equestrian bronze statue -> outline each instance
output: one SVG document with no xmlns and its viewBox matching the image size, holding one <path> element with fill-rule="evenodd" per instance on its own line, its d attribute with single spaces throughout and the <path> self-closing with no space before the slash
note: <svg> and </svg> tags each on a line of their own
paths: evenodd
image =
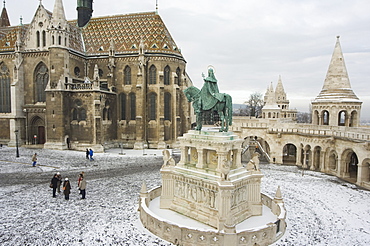
<svg viewBox="0 0 370 246">
<path fill-rule="evenodd" d="M 220 132 L 227 132 L 229 127 L 232 123 L 232 100 L 231 96 L 225 93 L 219 93 L 217 82 L 217 79 L 215 78 L 213 69 L 209 67 L 208 72 L 208 77 L 204 79 L 204 84 L 201 90 L 193 86 L 189 87 L 183 91 L 189 102 L 191 101 L 196 115 L 196 130 L 202 130 L 202 121 L 203 117 L 206 112 L 212 112 L 216 111 L 219 116 L 221 123 Z"/>
</svg>

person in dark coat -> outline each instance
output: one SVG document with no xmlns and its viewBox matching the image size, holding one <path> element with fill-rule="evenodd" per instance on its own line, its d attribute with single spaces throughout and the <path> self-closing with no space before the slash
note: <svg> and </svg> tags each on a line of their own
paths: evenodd
<svg viewBox="0 0 370 246">
<path fill-rule="evenodd" d="M 59 182 L 58 176 L 56 173 L 51 180 L 51 185 L 53 189 L 53 196 L 55 199 L 56 195 L 56 191 L 58 186 L 58 180 Z"/>
<path fill-rule="evenodd" d="M 89 159 L 90 153 L 89 149 L 86 149 L 86 159 Z"/>
<path fill-rule="evenodd" d="M 66 201 L 67 200 L 69 200 L 69 198 L 71 187 L 70 183 L 68 179 L 69 178 L 65 178 L 65 180 L 63 184 L 63 189 Z"/>
</svg>

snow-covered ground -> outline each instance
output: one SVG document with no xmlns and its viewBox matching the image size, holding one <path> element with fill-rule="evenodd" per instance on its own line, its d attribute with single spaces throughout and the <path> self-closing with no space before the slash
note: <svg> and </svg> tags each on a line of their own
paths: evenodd
<svg viewBox="0 0 370 246">
<path fill-rule="evenodd" d="M 84 152 L 70 151 L 56 151 L 40 149 L 35 150 L 20 148 L 20 158 L 15 158 L 15 148 L 3 147 L 0 151 L 0 245 L 171 245 L 142 228 L 137 211 L 138 195 L 143 180 L 145 180 L 149 189 L 160 184 L 160 169 L 162 161 L 161 151 L 151 150 L 140 151 L 123 150 L 124 155 L 120 155 L 121 150 L 112 150 L 106 153 L 96 153 L 94 162 L 86 161 Z M 262 192 L 273 196 L 280 184 L 287 211 L 287 230 L 283 238 L 273 245 L 370 245 L 370 191 L 358 189 L 354 185 L 345 183 L 335 177 L 311 171 L 302 172 L 295 167 L 261 164 L 261 169 L 265 176 L 262 183 Z M 52 190 L 48 187 L 53 174 L 58 172 L 72 181 L 72 191 L 69 202 L 61 194 L 52 199 Z M 83 170 L 88 182 L 86 200 L 80 200 L 77 188 L 77 176 Z M 38 167 L 31 167 L 31 157 L 34 152 L 38 152 Z"/>
</svg>

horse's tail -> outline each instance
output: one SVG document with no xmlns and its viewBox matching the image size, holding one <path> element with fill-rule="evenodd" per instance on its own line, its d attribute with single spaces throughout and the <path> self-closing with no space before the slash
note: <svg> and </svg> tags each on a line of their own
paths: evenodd
<svg viewBox="0 0 370 246">
<path fill-rule="evenodd" d="M 228 117 L 227 116 L 228 120 L 228 125 L 232 125 L 232 116 L 233 112 L 232 105 L 232 99 L 230 95 L 226 94 L 226 105 Z"/>
</svg>

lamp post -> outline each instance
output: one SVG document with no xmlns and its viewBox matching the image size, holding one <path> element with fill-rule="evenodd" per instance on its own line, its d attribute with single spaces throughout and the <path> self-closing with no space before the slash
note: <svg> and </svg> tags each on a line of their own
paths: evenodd
<svg viewBox="0 0 370 246">
<path fill-rule="evenodd" d="M 19 157 L 19 153 L 18 142 L 18 132 L 19 134 L 18 130 L 15 130 L 16 140 L 16 157 Z"/>
</svg>

